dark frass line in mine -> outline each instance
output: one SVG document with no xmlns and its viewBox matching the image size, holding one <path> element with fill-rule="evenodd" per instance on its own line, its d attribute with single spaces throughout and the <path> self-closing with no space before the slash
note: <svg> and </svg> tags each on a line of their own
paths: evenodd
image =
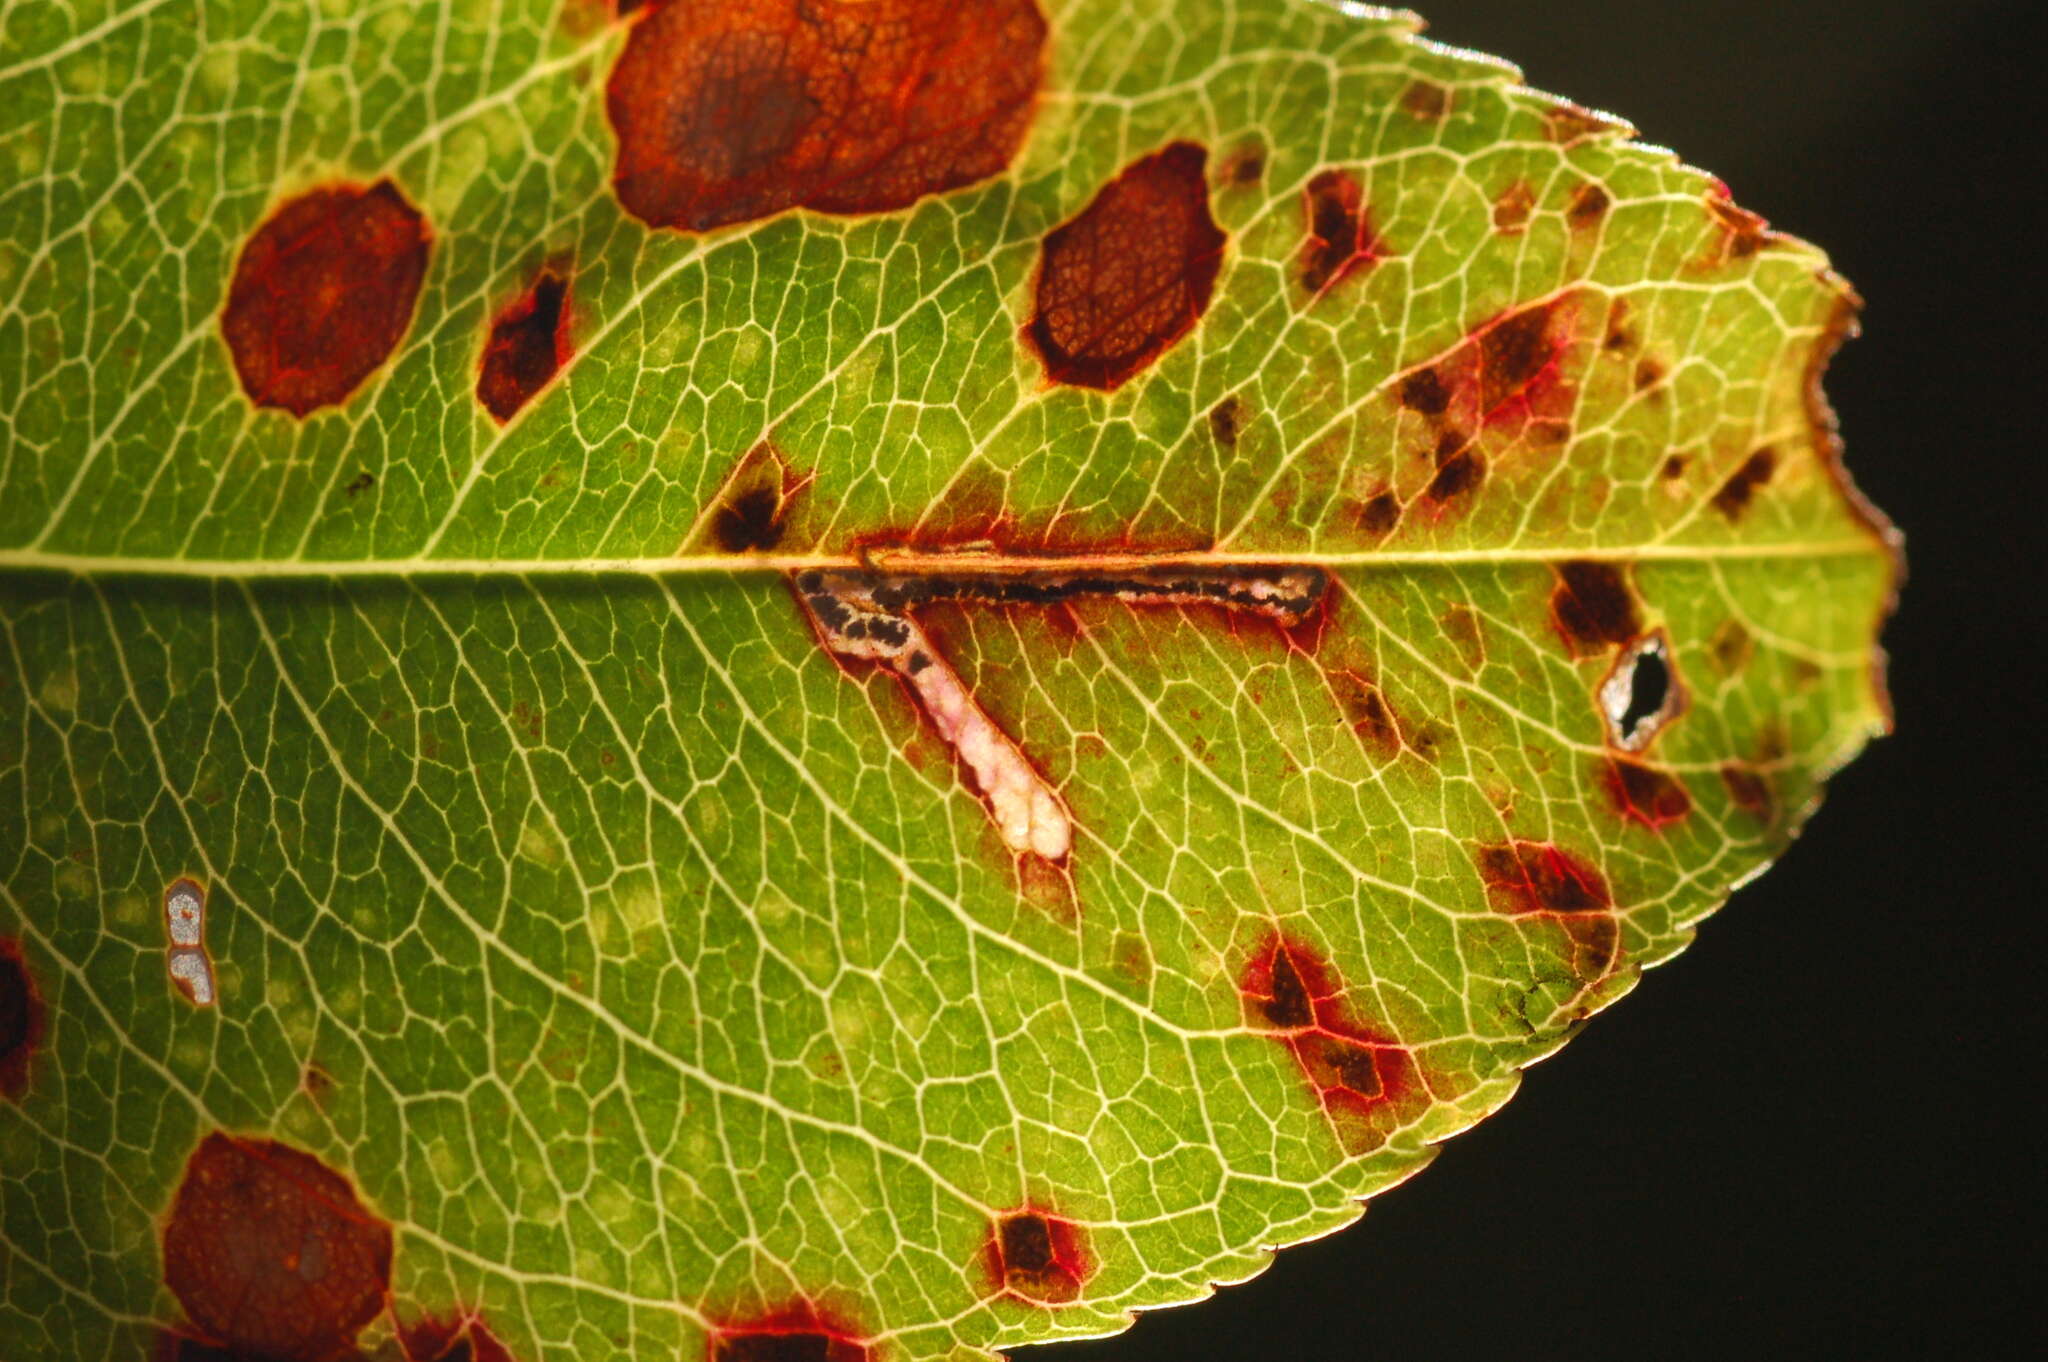
<svg viewBox="0 0 2048 1362">
<path fill-rule="evenodd" d="M 1072 817 L 1057 791 L 1011 738 L 984 712 L 910 612 L 934 602 L 974 602 L 996 605 L 1049 605 L 1083 599 L 1117 600 L 1132 606 L 1210 606 L 1255 614 L 1291 628 L 1307 619 L 1329 591 L 1329 575 L 1320 568 L 1293 566 L 1150 567 L 1132 563 L 1096 570 L 1043 567 L 1013 560 L 975 567 L 955 566 L 929 572 L 815 569 L 796 574 L 796 589 L 827 650 L 840 657 L 873 661 L 893 671 L 907 685 L 940 735 L 963 763 L 1011 853 L 1064 863 L 1073 843 Z"/>
</svg>

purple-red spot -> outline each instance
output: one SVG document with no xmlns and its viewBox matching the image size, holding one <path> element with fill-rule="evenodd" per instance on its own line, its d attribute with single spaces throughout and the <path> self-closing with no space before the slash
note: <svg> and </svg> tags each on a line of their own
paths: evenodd
<svg viewBox="0 0 2048 1362">
<path fill-rule="evenodd" d="M 1194 327 L 1208 306 L 1226 239 L 1211 214 L 1204 171 L 1206 151 L 1194 143 L 1176 142 L 1129 165 L 1075 217 L 1049 233 L 1042 244 L 1033 315 L 1024 330 L 1052 381 L 1108 391 L 1116 388 L 1150 364 Z"/>
<path fill-rule="evenodd" d="M 1653 830 L 1659 830 L 1683 818 L 1690 812 L 1692 801 L 1684 785 L 1670 773 L 1642 763 L 1611 755 L 1606 760 L 1603 780 L 1615 808 L 1626 818 Z"/>
<path fill-rule="evenodd" d="M 839 214 L 881 213 L 904 209 L 922 197 L 974 184 L 1006 170 L 1028 131 L 1041 79 L 1046 26 L 1034 0 L 991 0 L 964 6 L 945 0 L 736 0 L 718 4 L 663 4 L 638 16 L 607 84 L 607 111 L 617 136 L 616 190 L 625 209 L 652 225 L 699 232 L 800 208 Z"/>
<path fill-rule="evenodd" d="M 282 408 L 302 417 L 322 406 L 341 403 L 389 356 L 410 325 L 428 257 L 431 233 L 421 215 L 387 179 L 369 187 L 342 185 L 313 189 L 281 204 L 250 238 L 239 256 L 222 317 L 222 332 L 245 391 L 256 405 Z"/>
<path fill-rule="evenodd" d="M 349 1181 L 310 1154 L 271 1140 L 212 1133 L 202 1141 L 188 1162 L 163 1233 L 164 1278 L 201 1341 L 278 1362 L 327 1362 L 350 1349 L 359 1331 L 387 1304 L 392 1249 L 392 1227 L 364 1208 Z"/>
<path fill-rule="evenodd" d="M 992 1227 L 986 1250 L 986 1263 L 995 1288 L 1036 1304 L 1057 1305 L 1073 1302 L 1095 1270 L 1081 1228 L 1073 1222 L 1030 1206 L 1000 1216 Z"/>
<path fill-rule="evenodd" d="M 1300 254 L 1300 281 L 1312 300 L 1356 274 L 1363 273 L 1389 253 L 1373 229 L 1358 181 L 1346 171 L 1334 169 L 1321 172 L 1310 180 L 1303 194 L 1308 235 Z"/>
<path fill-rule="evenodd" d="M 1620 931 L 1608 888 L 1598 869 L 1551 843 L 1519 840 L 1478 846 L 1473 850 L 1474 860 L 1492 908 L 1510 917 L 1548 920 L 1561 929 L 1574 976 L 1591 983 L 1609 975 L 1620 962 Z"/>
<path fill-rule="evenodd" d="M 871 1352 L 857 1331 L 808 1303 L 801 1304 L 713 1329 L 709 1342 L 706 1362 L 867 1362 Z"/>
<path fill-rule="evenodd" d="M 43 1040 L 45 1021 L 44 1005 L 17 939 L 0 938 L 0 1095 L 18 1101 L 27 1087 L 31 1058 Z"/>
<path fill-rule="evenodd" d="M 1380 1029 L 1356 1018 L 1332 967 L 1308 946 L 1275 933 L 1253 954 L 1239 985 L 1259 1029 L 1271 1031 L 1286 1044 L 1325 1110 L 1336 1120 L 1348 1148 L 1357 1153 L 1382 1143 L 1401 1122 L 1411 1118 L 1428 1096 L 1413 1052 Z"/>
<path fill-rule="evenodd" d="M 566 263 L 549 263 L 494 319 L 481 361 L 477 390 L 478 400 L 500 424 L 506 422 L 553 379 L 574 354 L 570 304 L 571 282 Z"/>
<path fill-rule="evenodd" d="M 1714 494 L 1712 500 L 1714 506 L 1731 523 L 1739 520 L 1746 511 L 1759 489 L 1767 485 L 1776 470 L 1777 458 L 1775 451 L 1767 446 L 1754 451 Z"/>
<path fill-rule="evenodd" d="M 1549 601 L 1554 624 L 1574 653 L 1597 652 L 1611 645 L 1626 644 L 1641 631 L 1635 600 L 1622 569 L 1610 563 L 1587 560 L 1572 560 L 1556 565 L 1557 581 Z"/>
</svg>

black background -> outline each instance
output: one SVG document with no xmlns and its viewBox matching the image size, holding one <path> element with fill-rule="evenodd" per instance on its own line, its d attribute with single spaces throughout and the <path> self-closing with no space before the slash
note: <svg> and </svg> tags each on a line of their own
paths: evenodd
<svg viewBox="0 0 2048 1362">
<path fill-rule="evenodd" d="M 1867 300 L 1863 334 L 1838 356 L 1828 380 L 1859 484 L 1908 534 L 1909 579 L 1887 637 L 1898 728 L 1834 780 L 1822 811 L 1782 862 L 1702 926 L 1697 942 L 1528 1077 L 1506 1110 L 1449 1143 L 1423 1175 L 1377 1199 L 1358 1226 L 1279 1254 L 1262 1276 L 1198 1305 L 1149 1314 L 1121 1338 L 1018 1352 L 1018 1362 L 1301 1362 L 1305 1359 L 2035 1356 L 2004 1329 L 2039 1314 L 2041 1194 L 2022 1174 L 2043 1143 L 2021 1104 L 2041 1082 L 2031 1003 L 2048 964 L 2039 951 L 2048 824 L 2038 783 L 2021 785 L 2021 764 L 2039 751 L 2039 643 L 2041 438 L 2020 426 L 2048 389 L 2038 284 L 2044 261 L 2042 126 L 2021 93 L 2040 80 L 2020 3 L 1838 0 L 1676 4 L 1621 0 L 1444 0 L 1428 9 L 1432 38 L 1514 59 L 1532 85 L 1614 113 L 1729 182 L 1740 204 L 1825 247 Z"/>
</svg>

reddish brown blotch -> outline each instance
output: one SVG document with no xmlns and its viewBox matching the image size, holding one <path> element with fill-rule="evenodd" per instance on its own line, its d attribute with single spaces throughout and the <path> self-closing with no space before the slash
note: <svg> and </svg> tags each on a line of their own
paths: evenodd
<svg viewBox="0 0 2048 1362">
<path fill-rule="evenodd" d="M 1609 646 L 1628 643 L 1641 632 L 1635 597 L 1620 566 L 1595 560 L 1571 560 L 1554 565 L 1557 581 L 1549 600 L 1553 625 L 1575 655 L 1605 651 Z"/>
<path fill-rule="evenodd" d="M 990 1229 L 984 1252 L 985 1263 L 993 1288 L 1036 1304 L 1056 1305 L 1074 1302 L 1096 1270 L 1082 1228 L 1071 1221 L 1028 1206 L 999 1216 Z"/>
<path fill-rule="evenodd" d="M 1427 1101 L 1427 1091 L 1414 1053 L 1384 1030 L 1358 1019 L 1332 966 L 1310 946 L 1275 932 L 1252 954 L 1239 983 L 1255 1024 L 1286 1045 L 1323 1108 L 1337 1120 L 1344 1142 L 1354 1153 L 1378 1145 Z"/>
<path fill-rule="evenodd" d="M 1189 332 L 1207 309 L 1227 239 L 1212 216 L 1205 177 L 1206 149 L 1178 141 L 1125 167 L 1080 213 L 1048 234 L 1042 245 L 1035 291 L 1035 311 L 1023 331 L 1052 381 L 1107 391 L 1121 386 Z"/>
<path fill-rule="evenodd" d="M 365 1209 L 348 1179 L 311 1155 L 273 1140 L 215 1132 L 206 1136 L 189 1159 L 163 1231 L 164 1278 L 200 1340 L 281 1362 L 326 1362 L 348 1351 L 360 1330 L 387 1305 L 392 1248 L 392 1227 Z"/>
<path fill-rule="evenodd" d="M 607 85 L 607 112 L 617 135 L 616 192 L 627 210 L 653 226 L 700 232 L 801 207 L 838 214 L 883 213 L 907 207 L 922 197 L 979 182 L 1006 170 L 1028 131 L 1041 79 L 1046 26 L 1034 0 L 736 0 L 718 5 L 664 4 L 637 16 Z"/>
<path fill-rule="evenodd" d="M 1366 271 L 1391 252 L 1375 232 L 1358 181 L 1349 173 L 1340 169 L 1328 169 L 1311 178 L 1303 193 L 1307 236 L 1299 256 L 1300 280 L 1312 302 L 1345 281 Z"/>
<path fill-rule="evenodd" d="M 46 1010 L 18 939 L 0 937 L 0 1095 L 18 1101 L 26 1090 L 32 1057 L 43 1041 Z"/>
<path fill-rule="evenodd" d="M 1493 909 L 1515 918 L 1539 918 L 1560 927 L 1569 951 L 1572 972 L 1581 982 L 1594 983 L 1612 973 L 1620 961 L 1620 934 L 1610 892 L 1601 873 L 1585 861 L 1551 843 L 1520 840 L 1474 847 L 1474 861 Z"/>
<path fill-rule="evenodd" d="M 279 205 L 242 248 L 222 315 L 221 330 L 246 393 L 255 405 L 280 407 L 302 417 L 319 407 L 343 402 L 391 353 L 410 325 L 428 257 L 432 234 L 423 218 L 388 179 L 367 187 L 345 184 L 312 189 Z"/>
<path fill-rule="evenodd" d="M 714 1325 L 707 1343 L 706 1362 L 868 1362 L 870 1351 L 858 1329 L 809 1302 L 799 1302 L 785 1308 Z"/>
<path fill-rule="evenodd" d="M 1768 826 L 1775 821 L 1775 799 L 1769 781 L 1761 770 L 1746 763 L 1731 761 L 1722 764 L 1718 770 L 1734 804 L 1759 823 Z"/>
<path fill-rule="evenodd" d="M 1654 831 L 1659 831 L 1686 816 L 1691 811 L 1692 801 L 1684 785 L 1669 772 L 1615 755 L 1606 758 L 1603 770 L 1603 783 L 1616 810 L 1626 818 Z"/>
<path fill-rule="evenodd" d="M 523 291 L 502 309 L 493 321 L 480 361 L 477 399 L 500 424 L 505 423 L 552 380 L 573 356 L 570 266 L 565 258 L 545 263 Z"/>
</svg>

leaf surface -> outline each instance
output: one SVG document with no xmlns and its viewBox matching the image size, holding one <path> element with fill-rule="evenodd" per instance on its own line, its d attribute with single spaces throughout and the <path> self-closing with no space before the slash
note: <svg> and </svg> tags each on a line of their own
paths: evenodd
<svg viewBox="0 0 2048 1362">
<path fill-rule="evenodd" d="M 520 4 L 182 6 L 143 1 L 11 10 L 0 40 L 0 836 L 0 1334 L 21 1358 L 133 1358 L 162 1338 L 381 1356 L 919 1359 L 1094 1332 L 1258 1272 L 1270 1248 L 1335 1230 L 1476 1119 L 1786 845 L 1830 773 L 1887 724 L 1876 639 L 1897 575 L 1892 533 L 1846 482 L 1818 380 L 1856 305 L 1817 249 L 1775 232 L 1625 126 L 1524 89 L 1510 67 L 1421 41 L 1412 17 L 1267 0 L 990 6 L 938 44 L 929 6 L 885 0 L 788 39 L 794 6 Z M 660 23 L 709 48 L 613 70 Z M 219 1296 L 253 1288 L 300 1307 L 224 1313 Z"/>
</svg>

